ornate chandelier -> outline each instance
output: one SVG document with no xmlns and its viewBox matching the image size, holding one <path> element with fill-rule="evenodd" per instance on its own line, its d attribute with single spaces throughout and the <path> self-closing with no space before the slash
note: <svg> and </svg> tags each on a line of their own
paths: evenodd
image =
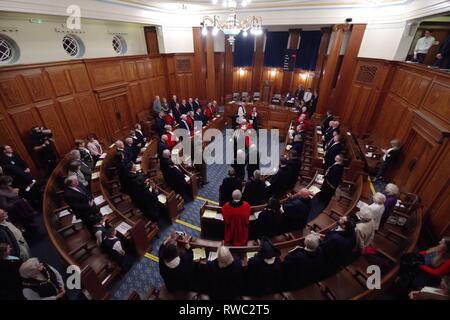
<svg viewBox="0 0 450 320">
<path fill-rule="evenodd" d="M 242 32 L 243 36 L 247 37 L 249 32 L 254 35 L 262 35 L 262 18 L 255 16 L 249 16 L 244 19 L 239 20 L 235 12 L 238 5 L 238 1 L 224 0 L 222 2 L 222 7 L 229 8 L 234 12 L 230 14 L 222 19 L 218 15 L 210 16 L 204 16 L 201 25 L 203 26 L 202 33 L 203 37 L 207 35 L 208 31 L 207 27 L 213 27 L 212 36 L 216 36 L 220 30 L 227 36 L 230 44 L 233 45 L 235 41 L 235 37 Z M 241 7 L 246 7 L 252 0 L 243 0 L 239 2 Z M 213 4 L 217 4 L 218 0 L 212 0 Z"/>
<path fill-rule="evenodd" d="M 203 25 L 202 35 L 206 36 L 208 32 L 207 27 L 213 27 L 212 33 L 213 37 L 217 35 L 220 30 L 228 37 L 229 44 L 234 45 L 235 37 L 242 32 L 244 37 L 247 37 L 249 32 L 256 36 L 262 34 L 262 18 L 255 16 L 250 16 L 242 20 L 237 19 L 236 13 L 228 15 L 224 20 L 221 20 L 219 16 L 212 16 L 214 17 L 207 16 L 203 17 L 202 27 Z"/>
</svg>

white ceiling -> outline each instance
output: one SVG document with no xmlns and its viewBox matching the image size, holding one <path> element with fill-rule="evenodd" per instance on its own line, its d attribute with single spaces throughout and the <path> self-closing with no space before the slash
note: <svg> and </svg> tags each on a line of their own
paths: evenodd
<svg viewBox="0 0 450 320">
<path fill-rule="evenodd" d="M 343 8 L 355 8 L 381 6 L 385 6 L 403 4 L 411 1 L 409 0 L 287 0 L 283 1 L 261 0 L 253 0 L 245 8 L 240 5 L 241 0 L 237 0 L 238 5 L 237 12 L 265 11 L 289 9 L 309 9 L 318 8 L 322 9 Z M 233 10 L 222 6 L 222 0 L 218 0 L 216 5 L 210 0 L 173 1 L 132 0 L 107 0 L 105 1 L 118 3 L 131 6 L 136 6 L 152 10 L 158 10 L 166 12 L 181 11 L 198 12 L 196 13 L 209 12 L 214 12 L 221 13 Z"/>
</svg>

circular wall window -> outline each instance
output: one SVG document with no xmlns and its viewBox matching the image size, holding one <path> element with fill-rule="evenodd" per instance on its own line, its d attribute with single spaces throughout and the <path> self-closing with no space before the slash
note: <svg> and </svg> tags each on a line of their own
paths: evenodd
<svg viewBox="0 0 450 320">
<path fill-rule="evenodd" d="M 6 64 L 13 63 L 18 60 L 19 54 L 19 49 L 16 43 L 10 38 L 4 35 L 0 35 L 0 64 Z"/>
<path fill-rule="evenodd" d="M 78 37 L 74 35 L 69 34 L 64 36 L 62 42 L 63 48 L 68 55 L 75 58 L 78 58 L 84 55 L 84 45 L 81 39 Z"/>
<path fill-rule="evenodd" d="M 123 54 L 125 54 L 127 50 L 127 47 L 125 39 L 123 37 L 116 35 L 115 35 L 112 40 L 112 45 L 115 52 L 120 55 Z"/>
</svg>

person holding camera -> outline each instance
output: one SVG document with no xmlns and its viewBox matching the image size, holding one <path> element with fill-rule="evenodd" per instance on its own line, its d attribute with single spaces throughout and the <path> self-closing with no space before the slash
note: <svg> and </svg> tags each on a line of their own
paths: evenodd
<svg viewBox="0 0 450 320">
<path fill-rule="evenodd" d="M 54 151 L 53 146 L 53 134 L 51 130 L 44 127 L 34 127 L 31 131 L 31 137 L 33 146 L 33 150 L 36 152 L 42 163 L 44 171 L 46 176 L 49 176 L 53 170 L 56 166 L 57 162 L 57 157 Z"/>
</svg>

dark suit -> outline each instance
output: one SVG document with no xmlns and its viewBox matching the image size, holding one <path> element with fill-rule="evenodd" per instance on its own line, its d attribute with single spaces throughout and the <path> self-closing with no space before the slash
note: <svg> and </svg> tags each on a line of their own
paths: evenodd
<svg viewBox="0 0 450 320">
<path fill-rule="evenodd" d="M 296 230 L 300 230 L 306 226 L 307 221 L 309 213 L 311 210 L 311 198 L 302 198 L 296 197 L 291 200 L 283 205 L 284 214 L 282 215 L 283 219 L 282 228 L 282 232 L 287 232 Z"/>
<path fill-rule="evenodd" d="M 193 104 L 195 109 L 200 108 L 201 108 L 200 102 L 195 100 L 194 100 Z"/>
<path fill-rule="evenodd" d="M 301 156 L 303 151 L 304 141 L 296 141 L 292 143 L 292 147 L 291 150 L 295 150 L 299 156 Z"/>
<path fill-rule="evenodd" d="M 196 264 L 193 260 L 193 254 L 192 250 L 188 250 L 184 253 L 180 255 L 180 264 L 176 267 L 172 269 L 172 268 L 167 267 L 162 258 L 161 254 L 163 251 L 165 245 L 163 243 L 159 249 L 159 270 L 160 274 L 164 281 L 166 287 L 169 292 L 186 291 L 190 291 L 195 289 L 194 286 L 195 280 L 194 276 L 196 268 Z"/>
<path fill-rule="evenodd" d="M 284 289 L 290 290 L 294 290 L 318 280 L 323 272 L 324 264 L 324 256 L 322 250 L 319 248 L 312 252 L 298 247 L 295 251 L 289 253 L 285 258 L 282 265 Z"/>
<path fill-rule="evenodd" d="M 236 177 L 226 177 L 221 184 L 219 192 L 220 192 L 220 206 L 222 206 L 226 203 L 232 200 L 232 192 L 237 189 L 240 190 L 242 189 L 242 180 Z"/>
<path fill-rule="evenodd" d="M 182 116 L 181 110 L 180 110 L 176 108 L 174 108 L 173 111 L 173 115 L 177 123 L 179 123 L 181 119 L 181 114 Z"/>
<path fill-rule="evenodd" d="M 398 149 L 394 149 L 390 151 L 389 151 L 386 156 L 386 159 L 382 162 L 377 175 L 379 177 L 384 177 L 388 170 L 390 168 L 396 163 L 400 155 L 400 150 Z"/>
<path fill-rule="evenodd" d="M 213 300 L 232 300 L 240 298 L 243 279 L 243 273 L 241 263 L 236 257 L 232 264 L 224 268 L 219 268 L 217 259 L 208 262 L 206 266 L 206 276 L 208 280 L 208 293 L 212 301 Z"/>
<path fill-rule="evenodd" d="M 270 194 L 278 198 L 282 196 L 288 191 L 290 178 L 290 173 L 289 168 L 286 164 L 286 166 L 280 166 L 280 167 L 277 173 L 270 178 L 270 184 L 271 184 L 268 189 L 269 189 Z"/>
<path fill-rule="evenodd" d="M 323 184 L 321 188 L 320 197 L 325 201 L 329 201 L 334 194 L 336 189 L 342 181 L 342 177 L 344 172 L 344 166 L 341 164 L 332 164 L 327 170 L 325 175 Z"/>
<path fill-rule="evenodd" d="M 246 164 L 239 164 L 238 165 L 237 160 L 235 160 L 235 163 L 231 165 L 234 169 L 235 171 L 236 177 L 243 181 L 245 178 L 245 170 Z"/>
<path fill-rule="evenodd" d="M 166 182 L 169 186 L 172 189 L 177 193 L 183 196 L 184 197 L 190 194 L 190 187 L 187 183 L 185 179 L 185 176 L 182 170 L 177 166 L 173 164 L 169 164 L 166 170 Z M 164 171 L 163 174 L 164 176 Z"/>
<path fill-rule="evenodd" d="M 188 124 L 187 121 L 181 120 L 179 123 L 180 126 L 179 127 L 180 129 L 184 129 L 188 131 L 189 133 L 190 131 L 190 129 Z"/>
<path fill-rule="evenodd" d="M 295 97 L 299 99 L 300 100 L 302 100 L 304 95 L 305 91 L 301 89 L 297 89 L 295 93 Z"/>
<path fill-rule="evenodd" d="M 0 259 L 0 283 L 2 284 L 0 287 L 0 300 L 23 300 L 22 287 L 22 279 L 19 273 L 19 269 L 23 261 L 20 259 L 9 260 L 5 259 Z"/>
<path fill-rule="evenodd" d="M 252 177 L 245 185 L 244 191 L 243 194 L 243 201 L 245 201 L 249 203 L 249 204 L 253 206 L 260 205 L 266 202 L 265 191 L 266 187 L 264 182 L 260 180 L 254 180 Z"/>
<path fill-rule="evenodd" d="M 259 153 L 257 153 L 256 158 L 256 163 L 250 163 L 250 154 L 247 154 L 247 162 L 246 160 L 247 166 L 247 177 L 250 178 L 248 179 L 253 178 L 254 171 L 259 170 L 260 170 L 260 158 Z"/>
<path fill-rule="evenodd" d="M 288 184 L 289 189 L 294 188 L 298 179 L 299 172 L 301 167 L 301 159 L 298 157 L 294 157 L 287 161 L 288 162 L 287 166 L 290 173 L 289 175 Z"/>
<path fill-rule="evenodd" d="M 91 207 L 89 203 L 93 198 L 89 191 L 80 184 L 77 188 L 79 191 L 74 190 L 70 187 L 66 187 L 63 194 L 64 200 L 69 206 L 77 218 L 82 220 L 88 228 L 92 228 L 94 219 L 99 213 L 97 208 L 95 204 Z"/>
<path fill-rule="evenodd" d="M 247 267 L 245 270 L 246 290 L 250 295 L 255 296 L 261 296 L 280 292 L 281 290 L 282 273 L 280 260 L 277 256 L 273 264 L 267 264 L 264 260 L 260 255 L 257 255 L 250 259 L 249 259 Z"/>
<path fill-rule="evenodd" d="M 161 208 L 160 207 L 157 193 L 151 192 L 145 182 L 146 178 L 142 173 L 136 172 L 128 172 L 127 179 L 127 192 L 135 204 L 149 220 L 154 222 L 159 220 Z"/>
<path fill-rule="evenodd" d="M 323 147 L 325 147 L 325 146 L 329 141 L 333 139 L 333 132 L 336 131 L 339 133 L 340 131 L 339 127 L 336 128 L 330 127 L 325 131 L 324 136 L 324 140 Z"/>
<path fill-rule="evenodd" d="M 338 155 L 342 153 L 343 147 L 341 143 L 339 142 L 335 144 L 331 144 L 330 146 L 326 152 L 325 157 L 325 167 L 326 169 L 330 167 L 333 163 L 334 165 L 336 155 Z"/>
<path fill-rule="evenodd" d="M 194 121 L 200 121 L 202 122 L 202 126 L 205 126 L 207 124 L 207 120 L 205 116 L 204 117 L 203 113 L 197 114 L 199 113 L 194 113 Z"/>
<path fill-rule="evenodd" d="M 333 231 L 328 232 L 325 238 L 321 244 L 322 249 L 324 254 L 327 275 L 333 273 L 341 266 L 347 264 L 353 255 L 353 250 L 356 245 L 356 236 L 354 228 L 353 230 Z"/>
<path fill-rule="evenodd" d="M 183 104 L 180 106 L 180 110 L 181 114 L 187 114 L 190 110 L 191 112 L 191 110 L 187 104 Z"/>
<path fill-rule="evenodd" d="M 161 160 L 162 156 L 162 154 L 165 149 L 168 149 L 167 144 L 161 141 L 158 144 L 158 156 Z"/>
<path fill-rule="evenodd" d="M 18 187 L 21 191 L 26 189 L 32 182 L 33 176 L 29 173 L 24 172 L 28 167 L 24 161 L 18 155 L 15 154 L 11 157 L 4 155 L 0 155 L 0 165 L 3 170 L 3 174 L 11 176 L 13 179 L 13 187 Z"/>
<path fill-rule="evenodd" d="M 265 208 L 259 215 L 256 224 L 256 229 L 257 237 L 260 238 L 264 236 L 271 237 L 275 235 L 278 235 L 282 233 L 282 224 L 283 216 L 274 210 L 269 208 Z"/>
<path fill-rule="evenodd" d="M 135 163 L 138 155 L 138 151 L 137 151 L 135 146 L 133 145 L 128 145 L 126 144 L 124 148 L 124 160 L 125 164 L 129 164 L 127 163 L 131 162 Z"/>
<path fill-rule="evenodd" d="M 161 136 L 163 135 L 165 131 L 164 127 L 166 123 L 165 124 L 165 119 L 161 118 L 158 115 L 155 120 L 155 126 L 156 132 L 157 132 L 159 136 Z"/>
<path fill-rule="evenodd" d="M 331 121 L 334 119 L 333 115 L 330 115 L 326 117 L 322 123 L 321 128 L 322 126 L 322 133 L 324 134 L 330 126 L 329 123 Z"/>
</svg>

